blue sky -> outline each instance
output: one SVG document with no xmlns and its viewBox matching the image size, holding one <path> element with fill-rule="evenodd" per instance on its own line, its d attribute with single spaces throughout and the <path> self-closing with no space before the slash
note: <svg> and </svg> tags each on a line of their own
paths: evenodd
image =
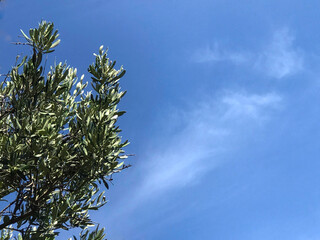
<svg viewBox="0 0 320 240">
<path fill-rule="evenodd" d="M 121 84 L 128 92 L 120 106 L 128 112 L 120 121 L 124 138 L 128 138 L 131 143 L 126 152 L 136 154 L 129 160 L 134 166 L 115 177 L 114 184 L 107 193 L 109 203 L 100 211 L 92 214 L 93 218 L 107 228 L 109 240 L 156 240 L 160 239 L 207 240 L 316 240 L 320 239 L 320 160 L 320 78 L 320 30 L 319 1 L 273 0 L 197 0 L 154 0 L 26 1 L 8 0 L 0 6 L 0 70 L 3 74 L 13 65 L 17 54 L 30 52 L 27 48 L 14 46 L 10 42 L 19 40 L 19 29 L 27 30 L 43 19 L 54 22 L 59 31 L 62 40 L 53 57 L 58 61 L 65 61 L 78 68 L 78 74 L 86 73 L 87 66 L 94 60 L 92 53 L 97 51 L 101 43 L 109 48 L 110 58 L 117 60 L 118 66 L 123 65 L 127 72 Z M 64 234 L 58 239 L 65 239 L 68 234 Z"/>
</svg>

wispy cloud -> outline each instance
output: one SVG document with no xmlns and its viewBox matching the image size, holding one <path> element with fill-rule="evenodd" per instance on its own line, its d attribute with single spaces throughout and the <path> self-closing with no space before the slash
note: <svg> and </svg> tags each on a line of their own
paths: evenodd
<svg viewBox="0 0 320 240">
<path fill-rule="evenodd" d="M 260 123 L 269 116 L 282 105 L 282 97 L 275 93 L 259 94 L 250 94 L 243 92 L 227 92 L 217 99 L 208 99 L 195 107 L 191 111 L 182 112 L 178 110 L 174 111 L 175 119 L 180 119 L 178 123 L 171 123 L 176 125 L 181 124 L 183 128 L 174 132 L 170 133 L 170 136 L 161 136 L 161 146 L 155 143 L 155 149 L 150 149 L 150 155 L 155 156 L 150 159 L 148 164 L 142 169 L 144 177 L 138 185 L 131 203 L 139 204 L 146 200 L 174 189 L 182 188 L 187 185 L 195 183 L 208 171 L 212 170 L 221 163 L 220 158 L 226 151 L 230 152 L 233 148 L 228 143 L 230 139 L 235 137 L 243 128 L 249 124 L 253 127 L 255 123 Z"/>
<path fill-rule="evenodd" d="M 303 52 L 302 50 L 294 46 L 294 37 L 287 27 L 275 31 L 269 42 L 259 51 L 230 51 L 221 47 L 218 43 L 214 43 L 212 47 L 210 46 L 196 50 L 193 57 L 194 61 L 199 63 L 208 62 L 215 62 L 228 61 L 234 64 L 244 64 L 254 69 L 262 72 L 272 77 L 279 79 L 295 74 L 302 70 L 304 65 Z"/>
<path fill-rule="evenodd" d="M 275 31 L 271 42 L 266 48 L 260 55 L 257 62 L 256 66 L 266 72 L 271 76 L 279 79 L 296 73 L 303 69 L 303 56 L 302 51 L 297 48 L 293 45 L 294 41 L 294 37 L 287 28 L 286 28 Z"/>
<path fill-rule="evenodd" d="M 227 51 L 224 49 L 216 42 L 213 46 L 207 45 L 206 47 L 202 49 L 198 49 L 195 53 L 193 58 L 194 60 L 195 61 L 200 63 L 213 61 L 214 62 L 225 61 L 229 61 L 235 64 L 239 64 L 247 62 L 249 57 L 247 53 L 246 53 Z"/>
<path fill-rule="evenodd" d="M 237 93 L 233 93 L 224 97 L 221 101 L 228 106 L 226 111 L 224 117 L 231 118 L 235 118 L 240 116 L 249 117 L 255 120 L 263 120 L 267 116 L 266 112 L 261 112 L 272 109 L 277 109 L 280 107 L 282 99 L 279 95 L 274 93 L 270 93 L 263 95 L 251 94 L 253 95 L 248 95 Z"/>
<path fill-rule="evenodd" d="M 133 218 L 138 213 L 144 212 L 147 208 L 157 203 L 158 199 L 168 199 L 173 194 L 185 189 L 190 185 L 199 184 L 207 173 L 222 165 L 229 155 L 233 155 L 237 150 L 235 146 L 243 145 L 251 135 L 249 129 L 260 128 L 267 118 L 271 118 L 283 103 L 282 97 L 276 93 L 252 94 L 242 91 L 235 92 L 223 92 L 219 97 L 203 99 L 201 103 L 192 107 L 189 111 L 171 110 L 163 124 L 159 123 L 161 131 L 157 134 L 157 138 L 143 155 L 147 158 L 147 162 L 132 170 L 134 183 L 128 192 L 122 195 L 121 199 L 110 210 L 107 221 L 111 229 L 122 229 L 123 225 L 132 226 L 126 231 L 134 233 L 138 226 L 143 227 L 146 220 Z M 166 128 L 170 129 L 169 134 L 164 134 Z M 136 239 L 144 238 L 140 236 L 131 238 Z M 169 209 L 161 209 L 165 212 Z M 123 222 L 128 220 L 128 224 Z"/>
</svg>

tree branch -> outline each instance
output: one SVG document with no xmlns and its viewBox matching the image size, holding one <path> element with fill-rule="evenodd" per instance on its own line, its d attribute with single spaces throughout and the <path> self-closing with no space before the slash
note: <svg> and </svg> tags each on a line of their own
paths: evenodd
<svg viewBox="0 0 320 240">
<path fill-rule="evenodd" d="M 0 224 L 0 230 L 1 230 L 12 224 L 17 223 L 17 222 L 25 219 L 31 216 L 32 216 L 32 214 L 36 211 L 32 210 L 34 211 L 30 211 L 23 215 L 21 215 L 18 217 L 13 217 L 8 221 L 6 223 Z"/>
</svg>

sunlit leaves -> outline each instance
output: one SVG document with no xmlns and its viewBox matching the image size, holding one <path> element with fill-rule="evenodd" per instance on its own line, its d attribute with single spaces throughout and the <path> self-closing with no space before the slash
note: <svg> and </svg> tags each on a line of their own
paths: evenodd
<svg viewBox="0 0 320 240">
<path fill-rule="evenodd" d="M 88 230 L 83 231 L 80 236 L 79 238 L 75 237 L 72 239 L 68 239 L 71 240 L 101 240 L 105 239 L 106 234 L 104 232 L 104 228 L 100 229 L 97 227 L 96 229 L 91 232 Z"/>
<path fill-rule="evenodd" d="M 21 32 L 30 45 L 34 47 L 38 50 L 43 52 L 44 53 L 49 53 L 54 51 L 53 48 L 54 48 L 60 43 L 60 39 L 57 39 L 59 35 L 57 30 L 54 31 L 54 24 L 52 23 L 47 23 L 46 21 L 42 21 L 39 25 L 39 27 L 34 29 L 30 29 L 29 32 L 29 36 L 26 34 L 21 30 Z"/>
<path fill-rule="evenodd" d="M 112 174 L 126 168 L 120 160 L 127 157 L 122 149 L 129 143 L 121 140 L 119 127 L 117 125 L 118 118 L 126 112 L 117 110 L 117 105 L 126 92 L 120 91 L 119 80 L 125 72 L 122 68 L 115 70 L 115 61 L 107 59 L 107 52 L 101 47 L 96 55 L 94 64 L 90 65 L 88 70 L 92 77 L 93 92 L 86 91 L 87 85 L 82 75 L 78 80 L 77 69 L 69 67 L 67 64 L 59 63 L 49 68 L 48 72 L 44 72 L 43 54 L 52 52 L 59 42 L 58 33 L 54 28 L 52 23 L 42 21 L 38 28 L 30 29 L 29 34 L 22 33 L 27 42 L 33 49 L 33 55 L 22 58 L 12 69 L 6 81 L 0 84 L 0 200 L 8 200 L 8 207 L 1 212 L 0 229 L 8 229 L 10 223 L 16 224 L 21 232 L 23 239 L 54 239 L 61 228 L 67 230 L 74 227 L 86 228 L 93 225 L 88 213 L 92 210 L 97 210 L 107 202 L 104 193 L 100 191 L 100 187 L 109 188 L 109 184 Z M 84 231 L 79 239 L 104 239 L 103 230 L 96 230 L 92 232 Z"/>
</svg>

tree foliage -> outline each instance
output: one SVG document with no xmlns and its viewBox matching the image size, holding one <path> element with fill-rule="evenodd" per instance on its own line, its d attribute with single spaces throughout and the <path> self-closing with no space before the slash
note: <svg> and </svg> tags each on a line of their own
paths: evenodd
<svg viewBox="0 0 320 240">
<path fill-rule="evenodd" d="M 123 149 L 128 143 L 121 140 L 119 127 L 116 125 L 118 117 L 125 113 L 117 109 L 117 105 L 126 92 L 120 90 L 119 80 L 126 73 L 122 68 L 115 70 L 116 61 L 110 61 L 105 50 L 101 46 L 93 64 L 89 66 L 88 71 L 91 75 L 91 83 L 92 91 L 84 92 L 91 87 L 83 81 L 84 75 L 77 79 L 77 69 L 70 67 L 63 63 L 54 64 L 46 74 L 44 56 L 54 51 L 55 47 L 60 43 L 58 31 L 54 29 L 54 24 L 42 21 L 37 28 L 30 29 L 29 34 L 22 32 L 26 43 L 16 43 L 30 46 L 32 50 L 31 56 L 26 56 L 17 62 L 0 85 L 0 200 L 5 204 L 0 213 L 0 239 L 9 239 L 10 231 L 19 231 L 21 239 L 54 239 L 60 229 L 68 230 L 77 227 L 85 228 L 94 225 L 88 214 L 88 210 L 97 210 L 106 203 L 104 192 L 100 190 L 101 186 L 108 188 L 108 183 L 111 179 L 112 174 L 118 172 L 127 167 L 121 160 L 127 158 Z M 104 239 L 103 230 L 96 229 L 92 234 L 87 231 L 82 232 L 80 239 Z"/>
</svg>

